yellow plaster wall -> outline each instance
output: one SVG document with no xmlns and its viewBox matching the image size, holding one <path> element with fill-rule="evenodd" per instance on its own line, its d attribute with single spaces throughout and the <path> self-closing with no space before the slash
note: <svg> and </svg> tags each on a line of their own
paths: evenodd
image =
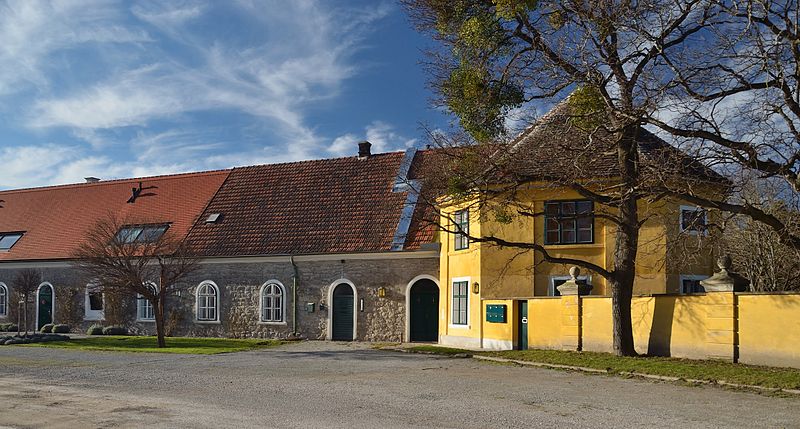
<svg viewBox="0 0 800 429">
<path fill-rule="evenodd" d="M 562 306 L 561 299 L 557 297 L 555 298 L 544 297 L 528 300 L 528 346 L 532 348 L 555 349 L 561 349 L 562 329 Z"/>
<path fill-rule="evenodd" d="M 517 335 L 517 325 L 516 321 L 518 317 L 516 301 L 510 300 L 482 300 L 482 309 L 481 322 L 483 325 L 483 348 L 490 349 L 513 349 L 516 343 Z M 506 323 L 496 323 L 486 321 L 486 312 L 485 310 L 487 305 L 507 305 Z"/>
<path fill-rule="evenodd" d="M 741 363 L 800 367 L 800 294 L 758 294 L 738 294 L 739 359 Z"/>
</svg>

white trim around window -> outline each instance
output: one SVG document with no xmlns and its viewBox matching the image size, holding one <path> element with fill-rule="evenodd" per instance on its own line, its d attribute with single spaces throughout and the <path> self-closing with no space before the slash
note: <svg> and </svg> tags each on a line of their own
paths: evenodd
<svg viewBox="0 0 800 429">
<path fill-rule="evenodd" d="M 470 301 L 471 289 L 471 277 L 456 277 L 451 279 L 450 284 L 450 288 L 448 292 L 449 308 L 449 312 L 448 319 L 450 328 L 461 329 L 470 329 L 471 327 Z M 462 283 L 466 282 L 466 300 L 465 304 L 466 308 L 466 323 L 462 324 L 458 323 L 454 323 L 453 316 L 455 295 L 454 297 L 454 288 L 456 283 Z"/>
<path fill-rule="evenodd" d="M 709 278 L 709 276 L 704 275 L 684 274 L 680 274 L 679 277 L 679 289 L 678 289 L 681 294 L 696 293 L 701 293 L 703 292 L 687 291 L 685 289 L 684 281 L 688 280 L 693 281 L 700 281 Z"/>
<path fill-rule="evenodd" d="M 556 288 L 555 282 L 563 280 L 566 281 L 571 280 L 571 276 L 567 275 L 560 275 L 556 276 L 550 276 L 548 286 L 548 296 L 555 296 Z M 577 277 L 577 280 L 586 282 L 586 284 L 591 285 L 592 283 L 592 277 L 587 275 L 581 275 Z"/>
<path fill-rule="evenodd" d="M 155 318 L 153 305 L 150 301 L 146 299 L 141 295 L 137 293 L 137 313 L 136 322 L 155 322 Z M 146 282 L 145 284 L 150 287 L 154 291 L 158 291 L 157 285 L 153 282 Z"/>
<path fill-rule="evenodd" d="M 0 282 L 0 318 L 4 318 L 8 316 L 8 312 L 10 296 L 9 289 L 4 283 Z"/>
<path fill-rule="evenodd" d="M 264 283 L 260 288 L 258 297 L 259 301 L 259 312 L 258 316 L 259 324 L 274 325 L 286 325 L 286 288 L 279 280 L 271 279 Z M 275 317 L 277 311 L 280 317 Z"/>
<path fill-rule="evenodd" d="M 96 283 L 92 282 L 87 285 L 85 289 L 84 310 L 85 308 L 84 320 L 91 321 L 100 321 L 104 320 L 104 316 L 105 298 L 100 286 Z M 101 301 L 100 310 L 92 309 L 91 295 L 97 294 L 99 293 L 101 297 Z"/>
<path fill-rule="evenodd" d="M 697 235 L 701 233 L 704 235 L 708 235 L 708 231 L 704 229 L 702 232 L 696 229 L 684 229 L 683 223 L 684 217 L 684 212 L 692 212 L 703 211 L 703 226 L 708 225 L 708 211 L 704 208 L 699 206 L 681 205 L 679 211 L 679 232 L 693 235 Z"/>
<path fill-rule="evenodd" d="M 199 284 L 195 291 L 195 323 L 204 324 L 220 324 L 220 292 L 219 288 L 213 281 L 205 280 Z"/>
</svg>

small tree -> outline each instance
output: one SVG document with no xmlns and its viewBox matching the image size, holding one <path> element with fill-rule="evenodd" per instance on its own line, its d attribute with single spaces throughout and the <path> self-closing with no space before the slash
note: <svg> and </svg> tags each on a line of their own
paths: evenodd
<svg viewBox="0 0 800 429">
<path fill-rule="evenodd" d="M 27 316 L 30 297 L 37 289 L 42 282 L 41 274 L 37 270 L 31 269 L 24 269 L 19 271 L 12 282 L 12 287 L 17 295 L 17 296 L 22 298 L 23 304 L 22 315 L 17 315 L 22 317 L 23 321 L 25 334 L 27 335 L 29 326 L 28 318 Z M 21 331 L 21 326 L 18 320 L 19 330 Z"/>
<path fill-rule="evenodd" d="M 122 220 L 112 214 L 97 222 L 75 254 L 76 265 L 111 294 L 122 294 L 142 297 L 152 305 L 156 327 L 159 348 L 166 347 L 165 337 L 166 303 L 167 298 L 180 281 L 198 268 L 197 259 L 183 240 L 171 231 L 167 224 L 126 220 Z M 151 285 L 156 282 L 155 288 Z"/>
</svg>

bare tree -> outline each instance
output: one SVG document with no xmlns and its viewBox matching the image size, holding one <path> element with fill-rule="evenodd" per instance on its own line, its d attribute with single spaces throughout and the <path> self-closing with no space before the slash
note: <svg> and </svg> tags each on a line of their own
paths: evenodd
<svg viewBox="0 0 800 429">
<path fill-rule="evenodd" d="M 152 305 L 159 347 L 166 347 L 165 336 L 165 324 L 167 309 L 166 302 L 180 281 L 197 269 L 199 261 L 185 243 L 169 229 L 169 225 L 129 219 L 121 220 L 110 213 L 106 218 L 97 222 L 77 251 L 74 256 L 77 266 L 81 269 L 104 290 L 108 290 L 112 294 L 125 294 L 131 296 L 140 296 Z"/>
<path fill-rule="evenodd" d="M 29 327 L 28 314 L 28 310 L 30 299 L 42 282 L 42 278 L 40 272 L 34 269 L 21 269 L 12 281 L 12 287 L 15 292 L 16 296 L 20 297 L 23 302 L 22 316 L 25 334 L 27 335 Z"/>
<path fill-rule="evenodd" d="M 478 174 L 465 173 L 463 181 L 439 180 L 454 185 L 452 195 L 462 195 L 469 189 L 479 190 L 482 196 L 499 196 L 499 215 L 542 216 L 526 207 L 516 211 L 513 205 L 514 187 L 496 193 L 490 183 L 520 184 L 543 181 L 571 189 L 595 204 L 596 216 L 613 226 L 615 236 L 613 265 L 608 270 L 583 259 L 551 256 L 539 242 L 504 242 L 500 237 L 482 235 L 473 239 L 503 246 L 533 249 L 548 262 L 580 266 L 605 278 L 612 288 L 614 351 L 621 355 L 635 355 L 630 309 L 641 225 L 650 219 L 650 214 L 640 212 L 640 202 L 661 200 L 668 194 L 656 185 L 678 181 L 691 181 L 683 187 L 720 188 L 720 178 L 666 145 L 641 128 L 654 110 L 668 99 L 673 72 L 663 60 L 663 52 L 683 50 L 693 37 L 707 31 L 720 20 L 720 10 L 713 2 L 698 0 L 604 1 L 406 0 L 406 7 L 417 26 L 440 42 L 441 49 L 432 52 L 429 66 L 433 85 L 440 97 L 436 102 L 456 114 L 471 139 L 487 147 L 459 162 Z M 545 121 L 559 126 L 540 128 L 538 124 L 529 131 L 539 137 L 517 139 L 525 144 L 503 144 L 506 120 L 513 112 L 563 100 L 568 94 L 572 94 L 557 113 Z M 481 172 L 493 170 L 491 181 Z"/>
</svg>

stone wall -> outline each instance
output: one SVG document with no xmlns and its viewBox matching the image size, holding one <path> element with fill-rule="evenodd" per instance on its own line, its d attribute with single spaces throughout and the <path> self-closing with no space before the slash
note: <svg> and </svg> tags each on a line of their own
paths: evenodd
<svg viewBox="0 0 800 429">
<path fill-rule="evenodd" d="M 170 314 L 166 324 L 169 334 L 177 336 L 217 336 L 251 338 L 279 338 L 291 335 L 293 324 L 293 268 L 287 257 L 285 262 L 227 262 L 223 260 L 202 264 L 199 270 L 177 287 L 167 302 Z M 326 339 L 328 335 L 330 287 L 338 280 L 345 279 L 355 285 L 358 299 L 354 306 L 357 316 L 357 340 L 370 341 L 403 341 L 406 321 L 405 295 L 408 282 L 421 274 L 438 277 L 438 258 L 358 259 L 297 262 L 297 332 L 305 338 Z M 55 323 L 67 322 L 66 307 L 59 299 L 67 295 L 67 289 L 84 288 L 88 281 L 74 267 L 40 268 L 43 280 L 54 285 L 56 305 Z M 259 296 L 262 284 L 274 279 L 282 284 L 286 294 L 285 323 L 260 323 Z M 197 322 L 195 316 L 195 290 L 202 281 L 212 281 L 218 286 L 220 293 L 219 322 Z M 133 321 L 129 326 L 135 333 L 154 334 L 155 323 Z M 0 281 L 10 287 L 17 270 L 4 268 L 0 265 Z M 71 320 L 74 331 L 84 331 L 90 324 L 102 322 Z M 83 311 L 83 292 L 77 298 L 81 315 Z M 30 320 L 35 320 L 35 305 L 30 306 Z M 378 297 L 378 290 L 382 286 L 386 292 L 384 297 Z M 314 312 L 306 312 L 307 303 L 313 303 Z M 363 313 L 358 302 L 363 299 Z"/>
</svg>

